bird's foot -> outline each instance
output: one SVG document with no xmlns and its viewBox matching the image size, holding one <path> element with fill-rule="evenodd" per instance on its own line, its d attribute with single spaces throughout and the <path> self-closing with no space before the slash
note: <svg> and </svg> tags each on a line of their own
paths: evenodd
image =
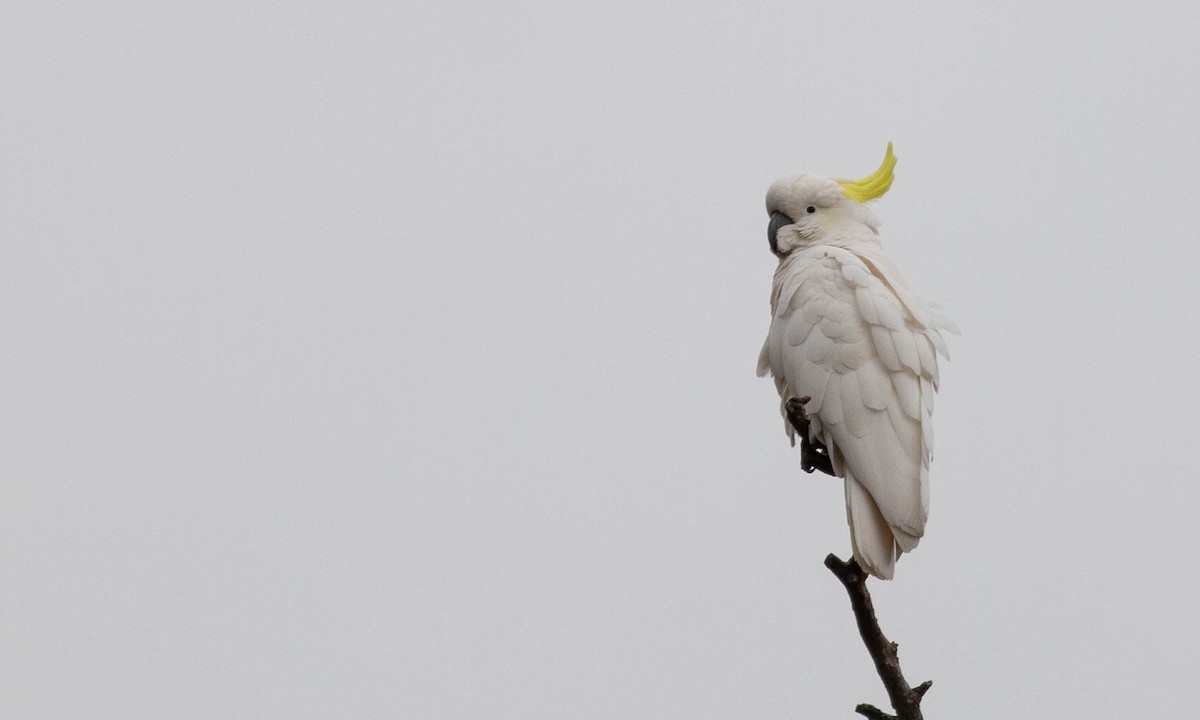
<svg viewBox="0 0 1200 720">
<path fill-rule="evenodd" d="M 811 396 L 803 396 L 789 399 L 785 403 L 786 413 L 789 421 L 801 439 L 801 459 L 802 469 L 807 473 L 812 473 L 815 469 L 830 475 L 834 475 L 828 448 L 818 440 L 810 439 L 810 423 L 805 410 L 805 404 L 811 400 Z"/>
</svg>

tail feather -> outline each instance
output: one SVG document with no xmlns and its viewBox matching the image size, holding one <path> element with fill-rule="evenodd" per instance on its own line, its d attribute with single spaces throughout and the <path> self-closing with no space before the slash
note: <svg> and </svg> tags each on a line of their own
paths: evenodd
<svg viewBox="0 0 1200 720">
<path fill-rule="evenodd" d="M 896 560 L 899 554 L 907 550 L 901 545 L 911 545 L 908 549 L 914 548 L 919 539 L 902 533 L 902 540 L 895 535 L 867 490 L 854 477 L 849 469 L 845 467 L 845 487 L 848 523 L 850 527 L 853 553 L 861 566 L 871 574 L 882 579 L 892 579 Z"/>
</svg>

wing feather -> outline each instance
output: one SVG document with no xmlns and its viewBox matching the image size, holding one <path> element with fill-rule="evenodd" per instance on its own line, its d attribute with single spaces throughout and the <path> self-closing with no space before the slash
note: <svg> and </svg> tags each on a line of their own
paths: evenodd
<svg viewBox="0 0 1200 720">
<path fill-rule="evenodd" d="M 932 342 L 938 354 L 947 359 L 950 359 L 949 351 L 944 339 L 940 332 L 935 329 L 933 329 L 926 333 L 927 338 Z"/>
<path fill-rule="evenodd" d="M 914 373 L 919 374 L 921 370 L 920 359 L 914 332 L 906 327 L 891 332 L 892 338 L 900 360 L 903 365 Z"/>
<path fill-rule="evenodd" d="M 872 294 L 869 288 L 858 285 L 855 289 L 856 302 L 864 320 L 873 325 L 881 324 L 879 314 Z"/>
<path fill-rule="evenodd" d="M 842 392 L 841 407 L 847 430 L 856 438 L 861 440 L 866 436 L 871 424 L 871 415 L 880 412 L 871 409 L 864 403 L 861 392 L 860 377 L 869 373 L 856 371 L 841 375 L 840 388 Z"/>
<path fill-rule="evenodd" d="M 844 422 L 843 399 L 841 387 L 846 377 L 836 372 L 829 375 L 823 404 L 819 410 L 819 414 L 823 423 L 828 426 L 836 426 Z"/>
<path fill-rule="evenodd" d="M 919 421 L 922 417 L 921 410 L 921 391 L 918 377 L 908 372 L 902 371 L 890 373 L 892 383 L 895 393 L 895 397 L 904 413 L 908 418 Z"/>
<path fill-rule="evenodd" d="M 920 362 L 920 372 L 921 376 L 932 380 L 934 389 L 936 389 L 939 381 L 939 375 L 935 352 L 933 346 L 926 333 L 919 333 L 915 335 L 915 340 Z"/>
<path fill-rule="evenodd" d="M 881 283 L 876 282 L 871 285 L 871 290 L 879 317 L 879 323 L 893 331 L 902 331 L 905 327 L 905 317 L 899 302 Z"/>
<path fill-rule="evenodd" d="M 889 381 L 888 374 L 877 361 L 870 363 L 871 367 L 860 367 L 857 376 L 860 394 L 864 405 L 873 410 L 885 410 L 892 398 L 892 387 Z"/>
<path fill-rule="evenodd" d="M 801 317 L 796 317 L 787 327 L 785 333 L 785 339 L 788 344 L 792 346 L 798 346 L 802 344 L 815 326 L 815 323 L 808 321 Z"/>
<path fill-rule="evenodd" d="M 928 510 L 928 463 L 932 446 L 931 417 L 933 393 L 938 383 L 937 353 L 945 356 L 945 344 L 937 328 L 945 326 L 935 314 L 909 291 L 885 257 L 822 245 L 794 252 L 783 260 L 777 272 L 773 301 L 776 311 L 762 356 L 778 385 L 782 400 L 807 395 L 813 434 L 830 448 L 835 470 L 846 478 L 847 508 L 857 558 L 872 562 L 871 571 L 889 577 L 896 555 L 915 548 L 924 531 Z"/>
<path fill-rule="evenodd" d="M 881 325 L 871 325 L 869 331 L 877 354 L 886 368 L 893 371 L 899 371 L 904 368 L 893 340 L 892 333 L 885 327 Z"/>
</svg>

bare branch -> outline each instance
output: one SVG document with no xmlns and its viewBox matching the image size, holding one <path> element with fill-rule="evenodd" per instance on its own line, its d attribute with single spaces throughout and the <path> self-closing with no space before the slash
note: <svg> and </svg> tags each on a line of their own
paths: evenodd
<svg viewBox="0 0 1200 720">
<path fill-rule="evenodd" d="M 897 720 L 896 717 L 885 712 L 872 705 L 863 703 L 858 705 L 855 710 L 857 713 L 873 720 Z"/>
<path fill-rule="evenodd" d="M 875 665 L 877 672 L 885 687 L 896 716 L 889 715 L 871 705 L 860 704 L 855 711 L 873 720 L 923 720 L 920 705 L 921 700 L 933 683 L 929 680 L 915 688 L 909 686 L 901 671 L 896 644 L 889 641 L 880 629 L 866 583 L 868 575 L 853 558 L 846 563 L 831 553 L 825 560 L 825 565 L 841 581 L 848 593 L 861 637 Z"/>
</svg>

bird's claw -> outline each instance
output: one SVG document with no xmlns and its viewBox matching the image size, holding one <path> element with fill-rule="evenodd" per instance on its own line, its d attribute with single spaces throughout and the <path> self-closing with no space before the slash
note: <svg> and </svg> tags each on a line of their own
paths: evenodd
<svg viewBox="0 0 1200 720">
<path fill-rule="evenodd" d="M 834 474 L 831 461 L 827 447 L 818 440 L 810 439 L 810 423 L 804 406 L 811 400 L 811 396 L 802 396 L 798 398 L 790 398 L 786 401 L 785 406 L 788 419 L 792 426 L 799 435 L 801 440 L 801 467 L 804 472 L 811 473 L 818 470 L 830 475 Z"/>
</svg>

